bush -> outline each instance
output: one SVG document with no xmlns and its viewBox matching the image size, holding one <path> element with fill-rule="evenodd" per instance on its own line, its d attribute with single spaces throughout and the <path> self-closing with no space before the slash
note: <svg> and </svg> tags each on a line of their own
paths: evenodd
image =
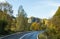
<svg viewBox="0 0 60 39">
<path fill-rule="evenodd" d="M 7 22 L 6 20 L 0 20 L 0 34 L 4 34 L 5 32 L 4 28 L 6 27 L 8 23 Z"/>
<path fill-rule="evenodd" d="M 48 37 L 43 34 L 39 34 L 38 37 L 38 39 L 48 39 L 46 38 Z"/>
</svg>

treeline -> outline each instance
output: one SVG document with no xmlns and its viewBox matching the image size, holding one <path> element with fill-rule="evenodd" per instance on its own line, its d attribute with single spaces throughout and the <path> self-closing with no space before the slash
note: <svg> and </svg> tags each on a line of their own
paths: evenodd
<svg viewBox="0 0 60 39">
<path fill-rule="evenodd" d="M 4 32 L 10 31 L 9 30 L 10 28 L 13 20 L 12 19 L 11 17 L 4 12 L 0 10 L 0 34 L 9 34 Z"/>
<path fill-rule="evenodd" d="M 23 8 L 22 8 L 22 6 L 20 6 L 18 11 L 18 16 L 17 17 L 14 17 L 12 14 L 10 10 L 12 10 L 12 9 L 10 9 L 10 6 L 7 7 L 7 5 L 9 5 L 8 3 L 7 4 L 6 3 L 2 4 L 3 6 L 2 7 L 0 7 L 1 9 L 0 9 L 0 35 L 7 35 L 7 34 L 10 34 L 14 32 L 19 32 L 19 31 L 27 31 L 27 29 L 28 27 L 27 27 L 28 21 L 27 21 L 27 16 Z M 7 9 L 5 7 L 7 7 Z M 2 10 L 3 7 L 3 10 Z M 6 5 L 4 6 L 4 5 Z"/>
<path fill-rule="evenodd" d="M 60 39 L 60 6 L 52 18 L 48 19 L 48 21 L 45 32 L 43 34 L 39 34 L 39 39 Z"/>
<path fill-rule="evenodd" d="M 1 3 L 0 6 L 1 6 L 0 9 L 0 35 L 5 35 L 17 32 L 32 31 L 33 31 L 37 30 L 35 31 L 45 29 L 44 25 L 45 27 L 45 25 L 43 20 L 35 17 L 31 17 L 31 21 L 30 18 L 28 18 L 26 13 L 23 8 L 23 6 L 19 6 L 18 13 L 16 17 L 13 16 L 13 12 L 12 7 L 9 3 Z M 29 23 L 28 21 L 29 19 Z M 7 7 L 7 8 L 6 9 L 6 7 Z"/>
</svg>

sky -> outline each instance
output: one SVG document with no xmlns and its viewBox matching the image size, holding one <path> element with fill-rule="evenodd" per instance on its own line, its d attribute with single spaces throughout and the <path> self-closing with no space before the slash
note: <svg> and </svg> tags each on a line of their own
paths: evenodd
<svg viewBox="0 0 60 39">
<path fill-rule="evenodd" d="M 35 16 L 33 17 L 44 18 L 51 18 L 55 13 L 60 5 L 60 0 L 0 0 L 0 2 L 6 2 L 6 1 L 11 4 L 13 8 L 12 9 L 14 10 L 13 13 L 14 11 L 13 15 L 16 16 L 17 16 L 19 6 L 22 5 L 24 9 L 27 14 L 28 17 Z"/>
</svg>

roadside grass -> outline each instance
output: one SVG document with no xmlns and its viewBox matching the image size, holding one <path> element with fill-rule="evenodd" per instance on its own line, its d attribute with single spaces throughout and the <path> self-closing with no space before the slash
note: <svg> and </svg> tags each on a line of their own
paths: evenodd
<svg viewBox="0 0 60 39">
<path fill-rule="evenodd" d="M 60 32 L 54 33 L 54 30 L 53 32 L 49 31 L 51 32 L 48 31 L 45 31 L 45 32 L 38 35 L 38 39 L 60 39 Z"/>
<path fill-rule="evenodd" d="M 38 39 L 47 39 L 47 36 L 42 33 L 38 35 Z"/>
</svg>

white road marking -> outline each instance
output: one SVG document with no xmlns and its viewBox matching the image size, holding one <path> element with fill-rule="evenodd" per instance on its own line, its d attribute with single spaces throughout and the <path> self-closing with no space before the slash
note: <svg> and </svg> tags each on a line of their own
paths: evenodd
<svg viewBox="0 0 60 39">
<path fill-rule="evenodd" d="M 38 36 L 40 34 L 37 34 L 37 39 L 39 39 Z M 41 34 L 45 32 L 43 31 L 41 32 L 39 33 Z"/>
<path fill-rule="evenodd" d="M 27 35 L 31 34 L 33 33 L 30 33 L 26 34 L 19 38 L 20 39 L 21 39 Z"/>
<path fill-rule="evenodd" d="M 40 34 L 37 34 L 37 39 L 38 39 L 38 35 Z"/>
<path fill-rule="evenodd" d="M 11 36 L 15 34 L 21 33 L 25 33 L 23 32 L 19 32 L 15 33 L 8 35 L 1 37 L 0 38 L 1 39 L 6 37 Z M 28 31 L 26 32 L 30 32 L 32 31 Z"/>
</svg>

